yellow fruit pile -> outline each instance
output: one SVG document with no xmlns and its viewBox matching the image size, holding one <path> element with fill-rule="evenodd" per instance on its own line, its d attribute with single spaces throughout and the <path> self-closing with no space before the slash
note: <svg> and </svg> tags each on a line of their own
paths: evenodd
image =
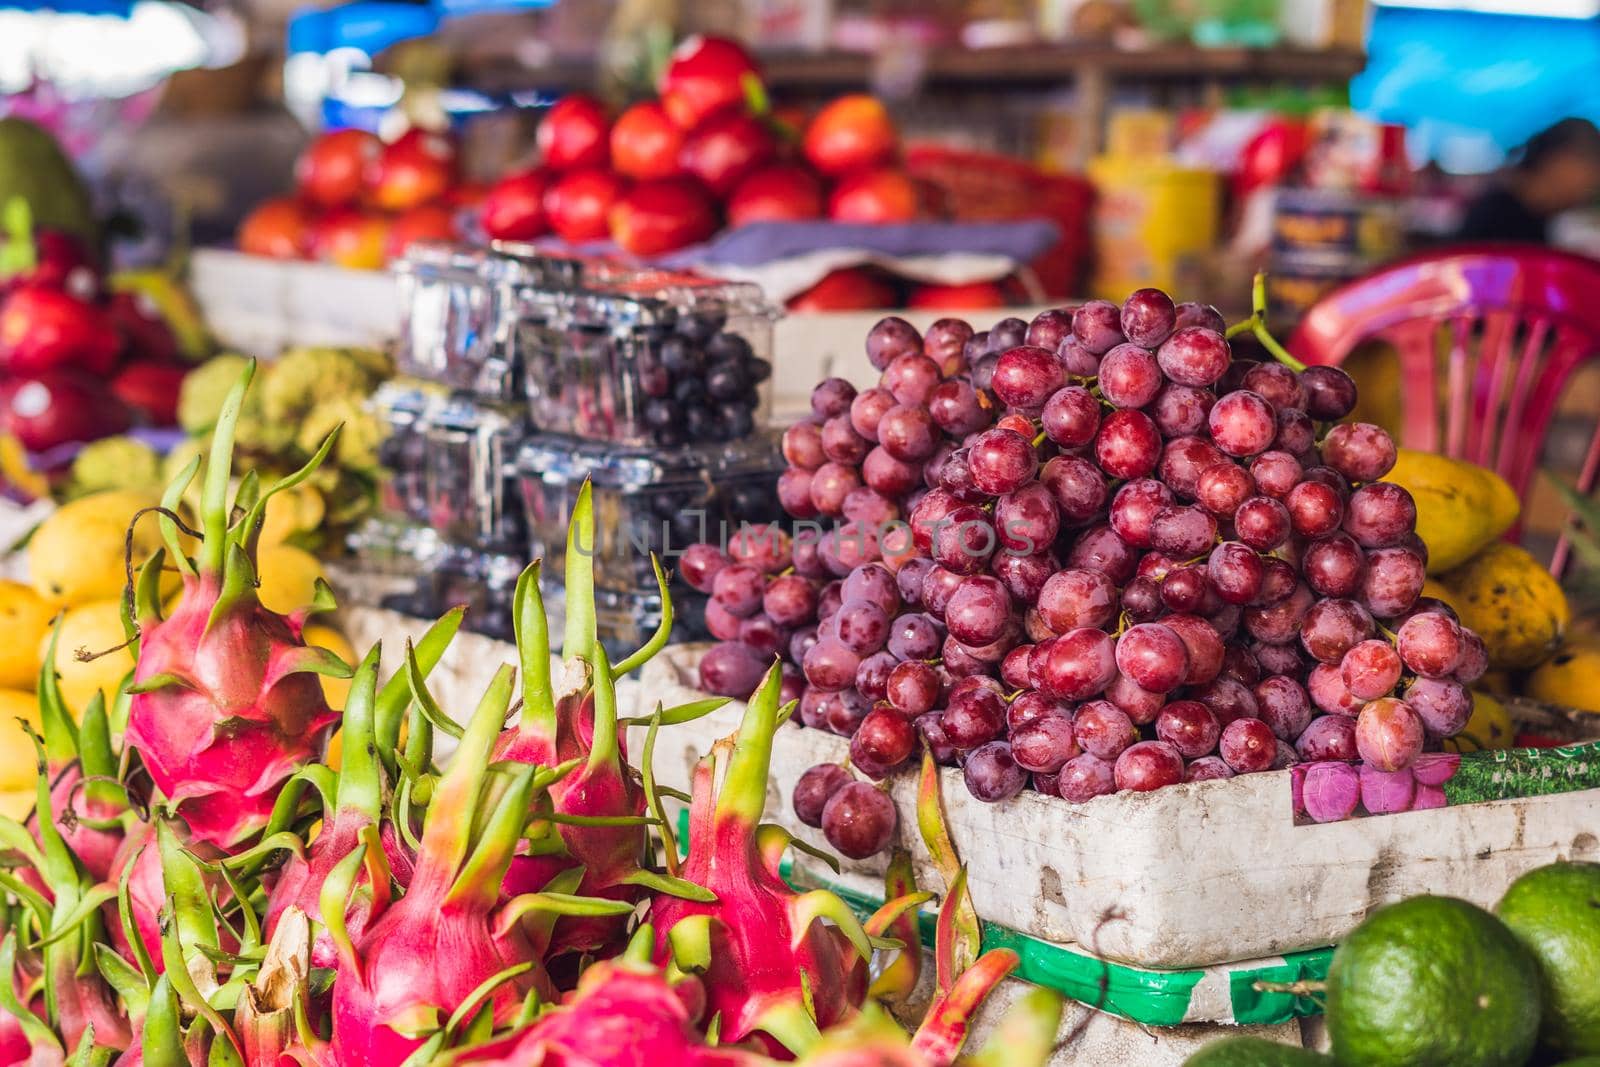
<svg viewBox="0 0 1600 1067">
<path fill-rule="evenodd" d="M 0 713 L 0 812 L 15 816 L 32 808 L 35 768 L 33 750 L 17 720 L 37 721 L 36 684 L 50 641 L 53 621 L 61 617 L 54 665 L 64 701 L 74 717 L 80 716 L 95 692 L 104 693 L 108 706 L 134 662 L 126 643 L 122 614 L 129 526 L 137 513 L 158 503 L 153 495 L 129 490 L 108 490 L 86 495 L 61 506 L 44 520 L 28 542 L 28 582 L 0 580 Z M 284 492 L 285 505 L 274 522 L 275 497 L 261 535 L 260 564 L 264 579 L 257 594 L 267 608 L 284 615 L 311 605 L 316 582 L 325 577 L 321 562 L 308 551 L 282 542 L 321 510 L 321 500 Z M 156 516 L 147 514 L 134 526 L 131 563 L 136 570 L 161 544 Z M 342 635 L 330 626 L 315 622 L 306 627 L 305 639 L 354 663 L 354 653 Z M 349 682 L 323 677 L 322 682 L 331 706 L 342 709 Z M 182 596 L 176 571 L 164 589 L 173 600 Z"/>
</svg>

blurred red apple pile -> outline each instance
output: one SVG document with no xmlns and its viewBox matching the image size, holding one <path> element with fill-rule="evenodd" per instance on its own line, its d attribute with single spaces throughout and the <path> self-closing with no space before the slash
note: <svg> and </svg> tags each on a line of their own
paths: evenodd
<svg viewBox="0 0 1600 1067">
<path fill-rule="evenodd" d="M 596 99 L 571 94 L 550 109 L 537 131 L 538 165 L 506 176 L 491 188 L 482 203 L 482 227 L 492 239 L 527 240 L 553 234 L 574 245 L 610 239 L 627 252 L 642 256 L 660 255 L 707 239 L 722 228 L 762 221 L 826 221 L 879 224 L 909 222 L 923 213 L 918 187 L 899 165 L 899 134 L 885 107 L 873 97 L 855 94 L 831 101 L 798 131 L 764 112 L 765 95 L 757 67 L 742 46 L 723 38 L 693 37 L 678 47 L 662 77 L 658 98 L 635 103 L 613 119 Z"/>
<path fill-rule="evenodd" d="M 180 385 L 188 369 L 181 360 L 180 340 L 152 299 L 138 289 L 110 292 L 95 256 L 75 236 L 43 230 L 34 236 L 36 265 L 0 283 L 0 430 L 36 453 L 69 442 L 88 441 L 123 432 L 134 425 L 173 426 Z"/>
<path fill-rule="evenodd" d="M 478 196 L 477 188 L 460 180 L 457 146 L 450 136 L 414 127 L 387 145 L 366 130 L 344 129 L 327 133 L 314 140 L 297 161 L 295 194 L 262 202 L 241 224 L 236 238 L 241 251 L 279 259 L 314 259 L 354 269 L 378 269 L 416 240 L 457 238 L 456 212 Z"/>
</svg>

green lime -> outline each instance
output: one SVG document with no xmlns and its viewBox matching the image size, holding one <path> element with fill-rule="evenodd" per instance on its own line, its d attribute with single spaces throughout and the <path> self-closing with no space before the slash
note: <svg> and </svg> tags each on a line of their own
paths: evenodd
<svg viewBox="0 0 1600 1067">
<path fill-rule="evenodd" d="M 1281 1044 L 1254 1037 L 1239 1036 L 1221 1039 L 1206 1046 L 1185 1060 L 1183 1067 L 1331 1067 L 1332 1062 L 1328 1057 L 1313 1051 Z"/>
<path fill-rule="evenodd" d="M 1327 979 L 1327 1021 L 1335 1059 L 1347 1067 L 1522 1067 L 1536 1045 L 1540 1012 L 1537 963 L 1495 916 L 1463 900 L 1422 895 L 1383 908 L 1369 916 L 1336 950 Z"/>
<path fill-rule="evenodd" d="M 1543 976 L 1544 1015 L 1540 1035 L 1543 1045 L 1567 1056 L 1600 1055 L 1600 863 L 1557 863 L 1531 871 L 1514 882 L 1495 909 L 1498 916 L 1538 960 Z"/>
</svg>

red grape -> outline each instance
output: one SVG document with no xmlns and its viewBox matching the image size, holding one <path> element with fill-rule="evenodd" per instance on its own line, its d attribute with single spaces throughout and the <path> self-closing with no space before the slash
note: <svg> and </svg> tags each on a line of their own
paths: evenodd
<svg viewBox="0 0 1600 1067">
<path fill-rule="evenodd" d="M 1029 688 L 1030 680 L 1028 666 L 1032 650 L 1032 644 L 1017 644 L 1008 651 L 1000 662 L 999 676 L 1002 682 L 1008 687 L 1014 690 L 1025 690 Z"/>
<path fill-rule="evenodd" d="M 1288 596 L 1274 602 L 1246 608 L 1242 621 L 1248 633 L 1258 641 L 1268 645 L 1285 645 L 1299 638 L 1303 621 L 1316 599 L 1306 586 L 1296 583 Z"/>
<path fill-rule="evenodd" d="M 1378 548 L 1367 555 L 1367 566 L 1361 581 L 1361 597 L 1366 607 L 1377 617 L 1394 618 L 1409 610 L 1415 603 L 1420 594 L 1426 579 L 1425 563 L 1407 548 Z"/>
<path fill-rule="evenodd" d="M 1106 688 L 1105 698 L 1125 713 L 1134 724 L 1142 726 L 1153 723 L 1165 701 L 1165 694 L 1152 692 L 1144 689 L 1127 676 L 1118 674 Z"/>
<path fill-rule="evenodd" d="M 892 800 L 878 788 L 863 782 L 850 782 L 835 792 L 823 809 L 822 828 L 828 843 L 840 853 L 852 859 L 865 859 L 886 849 L 893 839 L 897 824 L 897 813 Z"/>
<path fill-rule="evenodd" d="M 1184 782 L 1198 782 L 1223 779 L 1234 777 L 1234 771 L 1219 756 L 1206 756 L 1189 762 L 1185 769 Z"/>
<path fill-rule="evenodd" d="M 1310 539 L 1321 538 L 1336 531 L 1344 520 L 1344 501 L 1336 490 L 1321 482 L 1307 480 L 1295 485 L 1288 493 L 1285 500 L 1295 534 Z"/>
<path fill-rule="evenodd" d="M 1335 426 L 1328 432 L 1321 449 L 1324 462 L 1352 482 L 1375 482 L 1392 468 L 1397 458 L 1396 446 L 1391 436 L 1380 427 L 1366 423 L 1344 423 Z"/>
<path fill-rule="evenodd" d="M 1259 394 L 1278 410 L 1290 409 L 1303 410 L 1306 403 L 1306 394 L 1296 373 L 1282 363 L 1257 363 L 1247 371 L 1242 381 L 1243 388 Z"/>
<path fill-rule="evenodd" d="M 1062 799 L 1076 803 L 1082 803 L 1115 791 L 1114 765 L 1111 761 L 1086 753 L 1069 760 L 1061 769 L 1057 777 L 1057 790 Z"/>
<path fill-rule="evenodd" d="M 1170 692 L 1184 682 L 1189 667 L 1187 649 L 1175 631 L 1158 623 L 1142 623 L 1131 627 L 1117 640 L 1115 654 L 1117 669 L 1145 690 L 1160 693 Z"/>
<path fill-rule="evenodd" d="M 1003 352 L 996 365 L 990 387 L 1002 403 L 1014 408 L 1030 411 L 1041 409 L 1050 397 L 1065 384 L 1063 370 L 1051 349 L 1023 345 Z"/>
<path fill-rule="evenodd" d="M 1348 501 L 1343 527 L 1363 548 L 1381 548 L 1399 544 L 1403 538 L 1414 530 L 1416 519 L 1416 507 L 1410 493 L 1401 486 L 1387 482 L 1376 482 L 1356 488 Z"/>
<path fill-rule="evenodd" d="M 1123 588 L 1121 596 L 1121 607 L 1134 622 L 1150 621 L 1157 617 L 1163 609 L 1160 596 L 1160 585 L 1155 579 L 1140 575 Z"/>
<path fill-rule="evenodd" d="M 1358 758 L 1355 736 L 1355 719 L 1343 714 L 1327 714 L 1315 718 L 1301 734 L 1295 743 L 1296 752 L 1302 760 L 1309 762 L 1336 760 L 1344 761 Z"/>
<path fill-rule="evenodd" d="M 1424 732 L 1422 721 L 1406 702 L 1391 696 L 1367 703 L 1361 710 L 1356 721 L 1356 744 L 1360 757 L 1375 770 L 1389 772 L 1401 770 L 1410 766 L 1422 751 Z"/>
<path fill-rule="evenodd" d="M 1274 675 L 1262 679 L 1254 688 L 1253 693 L 1259 709 L 1259 719 L 1266 723 L 1279 739 L 1291 741 L 1304 731 L 1313 716 L 1310 701 L 1304 688 L 1292 678 L 1281 675 Z"/>
<path fill-rule="evenodd" d="M 897 404 L 883 413 L 878 423 L 877 432 L 879 444 L 891 457 L 904 462 L 919 462 L 932 456 L 938 443 L 940 431 L 925 407 Z"/>
<path fill-rule="evenodd" d="M 741 618 L 749 617 L 761 608 L 764 590 L 764 578 L 760 570 L 745 564 L 731 564 L 718 571 L 712 583 L 712 596 L 719 605 L 732 614 Z"/>
<path fill-rule="evenodd" d="M 1219 380 L 1228 367 L 1230 356 L 1230 347 L 1220 331 L 1197 326 L 1187 326 L 1177 330 L 1158 348 L 1157 357 L 1161 370 L 1176 383 L 1193 387 L 1208 387 Z"/>
<path fill-rule="evenodd" d="M 1263 559 L 1263 575 L 1261 589 L 1257 603 L 1262 606 L 1277 604 L 1291 595 L 1299 582 L 1298 573 L 1293 566 L 1283 559 L 1272 557 Z"/>
<path fill-rule="evenodd" d="M 994 739 L 1002 733 L 1006 720 L 1006 706 L 1001 697 L 988 688 L 971 688 L 953 692 L 942 714 L 940 724 L 948 741 L 959 750 L 969 750 Z"/>
<path fill-rule="evenodd" d="M 741 621 L 738 633 L 738 640 L 750 648 L 765 662 L 770 663 L 787 645 L 790 634 L 787 628 L 781 626 L 763 614 L 758 614 Z"/>
<path fill-rule="evenodd" d="M 782 450 L 785 460 L 795 467 L 810 470 L 820 467 L 827 460 L 822 445 L 820 424 L 811 422 L 798 422 L 787 428 L 782 436 Z"/>
<path fill-rule="evenodd" d="M 1220 397 L 1209 413 L 1208 424 L 1214 444 L 1224 452 L 1237 457 L 1252 456 L 1266 450 L 1271 444 L 1276 434 L 1276 417 L 1271 405 L 1258 394 L 1244 390 L 1239 390 Z"/>
<path fill-rule="evenodd" d="M 944 735 L 941 724 L 941 712 L 933 711 L 917 717 L 915 724 L 919 733 L 923 738 L 936 762 L 942 765 L 952 765 L 957 761 L 959 753 Z"/>
<path fill-rule="evenodd" d="M 1464 684 L 1469 685 L 1481 678 L 1488 668 L 1487 650 L 1480 636 L 1471 630 L 1462 630 L 1462 654 L 1454 675 L 1455 679 Z"/>
<path fill-rule="evenodd" d="M 898 404 L 917 406 L 925 405 L 934 389 L 942 379 L 939 365 L 921 353 L 908 353 L 897 356 L 883 371 L 880 384 L 890 392 Z"/>
<path fill-rule="evenodd" d="M 1170 297 L 1163 291 L 1153 288 L 1142 288 L 1131 294 L 1123 304 L 1120 314 L 1120 327 L 1129 341 L 1147 348 L 1156 348 L 1173 332 L 1176 320 L 1176 308 Z"/>
<path fill-rule="evenodd" d="M 1151 523 L 1151 544 L 1157 551 L 1181 559 L 1191 558 L 1209 551 L 1217 539 L 1217 526 L 1215 518 L 1199 507 L 1187 506 L 1168 506 L 1157 511 Z"/>
<path fill-rule="evenodd" d="M 1053 458 L 1045 464 L 1039 475 L 1039 481 L 1050 493 L 1062 518 L 1070 525 L 1080 525 L 1097 516 L 1105 506 L 1108 490 L 1104 476 L 1094 463 L 1082 457 L 1061 455 Z"/>
<path fill-rule="evenodd" d="M 1234 605 L 1245 605 L 1253 602 L 1261 591 L 1264 573 L 1261 557 L 1250 546 L 1232 541 L 1224 541 L 1212 550 L 1207 564 L 1208 576 L 1211 586 L 1226 603 Z"/>
<path fill-rule="evenodd" d="M 699 543 L 685 548 L 679 563 L 679 570 L 691 587 L 702 593 L 712 593 L 715 578 L 730 562 L 727 556 L 714 545 Z"/>
<path fill-rule="evenodd" d="M 1083 305 L 1074 312 L 1072 328 L 1075 341 L 1088 351 L 1098 356 L 1125 340 L 1120 323 L 1120 308 L 1106 300 L 1093 300 Z"/>
<path fill-rule="evenodd" d="M 1001 546 L 1011 553 L 1031 556 L 1047 549 L 1055 541 L 1060 525 L 1060 515 L 1050 489 L 1037 481 L 1001 497 L 995 506 L 994 519 Z"/>
<path fill-rule="evenodd" d="M 1282 499 L 1298 484 L 1302 476 L 1302 467 L 1292 455 L 1281 451 L 1266 451 L 1251 462 L 1250 471 L 1256 482 L 1260 492 L 1271 497 Z"/>
<path fill-rule="evenodd" d="M 858 667 L 854 684 L 855 689 L 867 699 L 874 702 L 886 699 L 888 678 L 893 670 L 901 662 L 893 654 L 886 651 L 877 651 L 863 658 Z"/>
<path fill-rule="evenodd" d="M 1040 312 L 1029 324 L 1024 343 L 1053 350 L 1065 339 L 1071 336 L 1073 311 L 1065 308 L 1057 308 Z"/>
<path fill-rule="evenodd" d="M 1365 556 L 1353 539 L 1343 534 L 1337 534 L 1312 544 L 1306 551 L 1301 566 L 1310 587 L 1322 597 L 1351 597 L 1359 591 L 1365 564 Z"/>
<path fill-rule="evenodd" d="M 807 651 L 801 667 L 810 685 L 824 690 L 839 691 L 853 685 L 860 662 L 860 655 L 834 637 L 823 637 Z"/>
<path fill-rule="evenodd" d="M 1214 515 L 1221 517 L 1232 517 L 1243 503 L 1256 494 L 1255 480 L 1246 469 L 1230 462 L 1221 462 L 1208 467 L 1201 471 L 1195 487 L 1195 500 Z"/>
<path fill-rule="evenodd" d="M 1169 744 L 1187 759 L 1196 759 L 1213 751 L 1219 739 L 1221 728 L 1217 719 L 1205 704 L 1195 700 L 1184 700 L 1171 703 L 1163 708 L 1156 721 L 1156 732 L 1159 739 Z"/>
<path fill-rule="evenodd" d="M 810 398 L 813 412 L 818 421 L 822 422 L 840 415 L 847 415 L 856 394 L 854 386 L 845 379 L 833 377 L 822 381 L 814 388 Z"/>
<path fill-rule="evenodd" d="M 824 453 L 833 462 L 848 465 L 859 465 L 871 448 L 870 442 L 855 431 L 849 413 L 830 418 L 824 423 L 821 436 Z"/>
<path fill-rule="evenodd" d="M 1030 674 L 1037 689 L 1054 698 L 1066 700 L 1085 700 L 1101 692 L 1116 675 L 1114 644 L 1109 636 L 1098 629 L 1082 627 L 1038 644 L 1030 656 Z"/>
<path fill-rule="evenodd" d="M 1086 348 L 1073 337 L 1068 337 L 1062 341 L 1056 350 L 1056 356 L 1064 371 L 1069 375 L 1081 378 L 1092 378 L 1098 374 L 1099 355 Z"/>
<path fill-rule="evenodd" d="M 900 599 L 895 576 L 880 563 L 868 563 L 852 571 L 843 581 L 841 592 L 844 601 L 864 600 L 874 602 L 888 615 L 894 615 L 900 608 Z"/>
<path fill-rule="evenodd" d="M 1065 448 L 1076 448 L 1087 444 L 1093 440 L 1101 422 L 1101 409 L 1099 403 L 1088 390 L 1080 386 L 1070 385 L 1055 391 L 1045 403 L 1040 418 L 1041 427 L 1051 441 Z"/>
<path fill-rule="evenodd" d="M 1133 577 L 1137 564 L 1137 559 L 1133 549 L 1120 539 L 1107 524 L 1085 529 L 1073 546 L 1066 562 L 1067 566 L 1101 571 L 1115 583 L 1121 584 Z"/>
<path fill-rule="evenodd" d="M 1244 501 L 1232 516 L 1238 539 L 1255 550 L 1270 551 L 1279 547 L 1287 540 L 1291 531 L 1291 517 L 1287 508 L 1279 501 L 1270 496 L 1255 496 Z"/>
<path fill-rule="evenodd" d="M 946 610 L 951 597 L 964 579 L 961 573 L 936 565 L 924 575 L 921 600 L 923 605 L 936 616 L 942 618 Z"/>
<path fill-rule="evenodd" d="M 1278 430 L 1274 440 L 1274 448 L 1298 456 L 1308 453 L 1315 447 L 1315 427 L 1310 417 L 1300 410 L 1291 408 L 1280 408 L 1277 413 Z"/>
<path fill-rule="evenodd" d="M 1185 436 L 1167 441 L 1158 465 L 1159 478 L 1168 485 L 1175 494 L 1185 499 L 1195 499 L 1198 494 L 1198 482 L 1203 471 L 1227 460 L 1214 446 L 1200 438 Z"/>
<path fill-rule="evenodd" d="M 1455 620 L 1444 614 L 1435 612 L 1424 612 L 1407 619 L 1399 628 L 1396 635 L 1396 645 L 1399 656 L 1411 671 L 1424 678 L 1445 678 L 1453 674 L 1461 662 L 1464 649 L 1461 627 Z"/>
<path fill-rule="evenodd" d="M 980 396 L 970 383 L 959 379 L 942 381 L 930 394 L 927 406 L 932 420 L 945 432 L 957 438 L 962 438 L 989 425 L 992 420 L 992 413 L 985 397 Z"/>
<path fill-rule="evenodd" d="M 1225 331 L 1225 320 L 1215 307 L 1197 302 L 1183 302 L 1176 305 L 1176 324 L 1178 328 L 1194 326 L 1204 327 L 1220 334 Z"/>
<path fill-rule="evenodd" d="M 1139 739 L 1138 732 L 1129 716 L 1117 706 L 1106 700 L 1096 700 L 1080 705 L 1073 720 L 1075 740 L 1082 750 L 1104 760 L 1113 760 Z"/>
<path fill-rule="evenodd" d="M 885 702 L 875 707 L 862 721 L 855 735 L 862 750 L 870 760 L 886 767 L 893 768 L 909 758 L 916 744 L 916 732 L 911 720 Z"/>
<path fill-rule="evenodd" d="M 938 676 L 931 666 L 918 661 L 899 662 L 891 671 L 887 680 L 885 694 L 890 703 L 907 716 L 916 716 L 931 710 L 937 701 L 939 694 Z"/>
<path fill-rule="evenodd" d="M 1161 433 L 1170 438 L 1199 434 L 1207 425 L 1207 417 L 1216 400 L 1215 394 L 1206 389 L 1169 382 L 1158 393 L 1147 412 L 1151 416 Z"/>
<path fill-rule="evenodd" d="M 708 630 L 713 638 L 723 641 L 737 641 L 743 620 L 729 612 L 713 599 L 707 601 L 705 608 L 705 617 Z"/>
<path fill-rule="evenodd" d="M 965 578 L 952 595 L 945 609 L 944 617 L 950 635 L 968 646 L 984 646 L 998 640 L 1004 632 L 1011 617 L 1011 599 L 1004 585 L 996 578 L 984 574 Z"/>
<path fill-rule="evenodd" d="M 811 495 L 813 472 L 802 467 L 788 467 L 779 477 L 777 484 L 778 499 L 787 514 L 800 519 L 812 518 L 819 513 Z"/>
<path fill-rule="evenodd" d="M 1013 756 L 1011 745 L 1001 741 L 993 741 L 974 750 L 967 757 L 963 765 L 963 775 L 969 791 L 976 799 L 989 803 L 996 803 L 1014 796 L 1026 786 L 1028 776 L 1026 771 L 1018 765 Z"/>
<path fill-rule="evenodd" d="M 1311 417 L 1323 421 L 1335 421 L 1343 418 L 1354 409 L 1357 398 L 1357 389 L 1355 383 L 1346 372 L 1334 367 L 1314 366 L 1306 369 L 1299 378 L 1306 394 L 1306 410 Z"/>
<path fill-rule="evenodd" d="M 1307 680 L 1308 692 L 1315 705 L 1323 711 L 1353 718 L 1359 711 L 1364 701 L 1351 694 L 1344 681 L 1341 666 L 1328 663 L 1318 663 L 1312 668 Z"/>
<path fill-rule="evenodd" d="M 1193 693 L 1193 697 L 1209 709 L 1221 727 L 1237 719 L 1258 717 L 1259 705 L 1251 689 L 1237 679 L 1223 675 Z"/>
<path fill-rule="evenodd" d="M 876 442 L 878 438 L 878 424 L 883 414 L 897 404 L 893 396 L 888 390 L 879 387 L 872 387 L 858 394 L 852 402 L 849 412 L 850 423 L 858 435 L 869 441 Z"/>
<path fill-rule="evenodd" d="M 928 660 L 936 655 L 943 641 L 943 636 L 938 625 L 932 616 L 921 613 L 901 615 L 893 622 L 887 650 L 903 660 Z"/>
<path fill-rule="evenodd" d="M 730 642 L 714 646 L 700 660 L 698 671 L 700 689 L 711 694 L 747 699 L 760 683 L 770 665 L 770 661 L 760 656 L 742 643 Z"/>
<path fill-rule="evenodd" d="M 974 335 L 974 329 L 967 321 L 954 318 L 941 318 L 930 325 L 923 340 L 924 353 L 940 365 L 942 372 L 948 376 L 957 372 L 965 366 L 965 346 Z"/>
<path fill-rule="evenodd" d="M 1241 718 L 1222 728 L 1218 745 L 1218 754 L 1232 771 L 1240 774 L 1260 772 L 1270 769 L 1277 755 L 1277 739 L 1268 725 L 1260 719 Z"/>
<path fill-rule="evenodd" d="M 1313 658 L 1323 663 L 1338 664 L 1352 647 L 1373 635 L 1375 628 L 1372 618 L 1360 604 L 1348 599 L 1325 599 L 1314 603 L 1307 613 L 1301 627 L 1301 643 Z"/>
<path fill-rule="evenodd" d="M 1128 479 L 1145 477 L 1155 469 L 1160 457 L 1161 439 L 1153 421 L 1142 412 L 1126 409 L 1117 409 L 1105 417 L 1095 438 L 1095 456 L 1101 468 L 1111 477 Z"/>
<path fill-rule="evenodd" d="M 1115 585 L 1109 577 L 1098 571 L 1074 568 L 1060 571 L 1049 578 L 1041 588 L 1037 601 L 1038 611 L 1054 633 L 1059 634 L 1082 627 L 1104 627 L 1115 618 L 1119 598 Z"/>
<path fill-rule="evenodd" d="M 910 354 L 921 354 L 923 350 L 923 339 L 917 330 L 903 318 L 891 316 L 877 322 L 868 333 L 866 340 L 866 354 L 874 369 L 882 371 L 898 356 Z"/>
<path fill-rule="evenodd" d="M 1135 791 L 1150 791 L 1183 781 L 1184 766 L 1182 758 L 1177 749 L 1166 741 L 1142 741 L 1128 748 L 1117 758 L 1114 769 L 1115 782 L 1119 789 Z"/>
<path fill-rule="evenodd" d="M 1021 603 L 1031 605 L 1036 603 L 1046 581 L 1058 568 L 1053 558 L 1049 554 L 1025 556 L 1003 551 L 991 560 L 991 573 L 1003 582 L 1011 596 Z"/>
<path fill-rule="evenodd" d="M 1184 566 L 1170 570 L 1161 583 L 1161 596 L 1164 604 L 1174 612 L 1191 613 L 1199 610 L 1205 603 L 1209 589 L 1209 579 L 1206 569 L 1198 566 Z"/>
<path fill-rule="evenodd" d="M 851 688 L 829 694 L 825 702 L 825 717 L 827 729 L 838 735 L 848 737 L 856 733 L 860 723 L 871 709 L 871 704 L 854 689 Z"/>
<path fill-rule="evenodd" d="M 1224 644 L 1214 627 L 1208 621 L 1191 614 L 1174 614 L 1161 619 L 1162 623 L 1176 632 L 1185 646 L 1188 656 L 1189 669 L 1184 681 L 1184 685 L 1204 685 L 1216 678 L 1221 672 L 1224 653 Z"/>
<path fill-rule="evenodd" d="M 1124 343 L 1114 347 L 1101 358 L 1097 382 L 1106 401 L 1118 408 L 1142 408 L 1153 401 L 1165 381 L 1154 356 L 1146 349 L 1134 344 Z"/>
<path fill-rule="evenodd" d="M 1033 477 L 1038 468 L 1038 456 L 1028 439 L 1010 429 L 994 428 L 979 434 L 969 446 L 969 464 L 975 485 L 986 494 L 997 496 L 1018 490 Z"/>
<path fill-rule="evenodd" d="M 826 462 L 813 473 L 810 489 L 812 504 L 824 515 L 837 516 L 842 514 L 843 504 L 850 491 L 858 487 L 861 483 L 857 470 L 853 467 L 833 462 Z"/>
<path fill-rule="evenodd" d="M 1428 736 L 1434 738 L 1450 737 L 1460 733 L 1472 715 L 1474 698 L 1465 686 L 1453 680 L 1419 678 L 1408 687 L 1405 694 L 1405 701 L 1419 717 Z"/>
<path fill-rule="evenodd" d="M 835 764 L 819 764 L 808 769 L 799 778 L 792 793 L 792 805 L 796 815 L 806 825 L 818 828 L 822 826 L 823 811 L 828 800 L 837 792 L 853 781 L 848 771 Z"/>
<path fill-rule="evenodd" d="M 1079 754 L 1080 750 L 1075 738 L 1071 718 L 1057 715 L 1048 715 L 1036 719 L 1014 730 L 1011 735 L 1012 756 L 1019 765 L 1032 772 L 1055 773 L 1065 763 Z"/>
<path fill-rule="evenodd" d="M 947 570 L 964 575 L 976 574 L 984 570 L 990 557 L 998 547 L 998 537 L 992 525 L 990 515 L 975 507 L 964 505 L 949 513 L 935 531 L 932 546 L 932 556 L 939 565 Z"/>
</svg>

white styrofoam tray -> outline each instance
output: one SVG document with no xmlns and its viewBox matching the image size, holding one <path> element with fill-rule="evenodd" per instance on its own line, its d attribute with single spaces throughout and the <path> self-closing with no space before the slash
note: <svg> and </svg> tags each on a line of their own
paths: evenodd
<svg viewBox="0 0 1600 1067">
<path fill-rule="evenodd" d="M 1491 906 L 1516 876 L 1557 859 L 1600 860 L 1600 790 L 1504 800 L 1308 826 L 1293 823 L 1289 771 L 1174 786 L 1150 793 L 1120 793 L 1077 805 L 1029 791 L 994 806 L 971 798 L 957 769 L 942 770 L 942 788 L 951 836 L 969 868 L 971 893 L 982 918 L 1045 941 L 1089 946 L 1100 956 L 1138 967 L 1181 970 L 1334 945 L 1377 905 L 1420 893 L 1449 894 Z M 809 766 L 847 759 L 848 742 L 827 733 L 797 727 L 783 731 L 774 752 L 767 815 L 812 844 L 827 847 L 819 832 L 798 822 L 788 800 L 794 784 Z M 685 789 L 691 767 L 711 739 L 736 729 L 743 707 L 735 702 L 687 730 L 663 731 L 656 748 L 657 777 Z M 695 665 L 705 646 L 674 646 L 643 669 L 641 691 L 669 706 L 695 699 Z M 890 785 L 903 819 L 898 842 L 912 853 L 920 883 L 937 885 L 937 874 L 916 831 L 903 817 L 915 809 L 915 774 L 901 774 Z M 881 857 L 849 866 L 872 876 L 881 873 Z"/>
</svg>

